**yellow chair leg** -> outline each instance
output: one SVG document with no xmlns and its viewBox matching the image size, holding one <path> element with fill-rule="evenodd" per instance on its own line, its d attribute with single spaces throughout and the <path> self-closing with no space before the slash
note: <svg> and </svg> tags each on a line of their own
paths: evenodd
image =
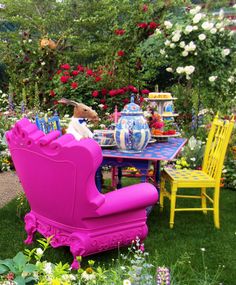
<svg viewBox="0 0 236 285">
<path fill-rule="evenodd" d="M 170 228 L 172 229 L 174 225 L 175 210 L 176 202 L 176 197 L 177 187 L 174 183 L 171 187 L 171 199 L 170 203 L 171 201 L 170 212 Z"/>
<path fill-rule="evenodd" d="M 160 208 L 160 212 L 164 211 L 163 210 L 164 204 L 164 199 L 165 185 L 165 181 L 166 180 L 162 179 L 160 185 L 160 195 L 159 200 Z"/>
<path fill-rule="evenodd" d="M 201 189 L 201 204 L 202 208 L 206 208 L 207 205 L 206 200 L 206 196 L 203 194 L 206 194 L 206 189 L 207 188 L 203 187 Z M 203 210 L 203 213 L 206 214 L 207 214 L 207 210 Z"/>
<path fill-rule="evenodd" d="M 216 186 L 218 187 L 215 187 L 214 191 L 213 208 L 214 220 L 214 224 L 217 229 L 221 228 L 220 227 L 219 216 L 219 202 L 220 190 L 220 186 Z"/>
</svg>

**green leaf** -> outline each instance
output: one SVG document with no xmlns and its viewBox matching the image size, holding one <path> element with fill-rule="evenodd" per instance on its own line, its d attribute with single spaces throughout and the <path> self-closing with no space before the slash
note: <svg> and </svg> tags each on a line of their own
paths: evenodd
<svg viewBox="0 0 236 285">
<path fill-rule="evenodd" d="M 15 281 L 17 285 L 25 285 L 25 281 L 23 277 L 22 276 L 18 276 L 13 280 Z"/>
<path fill-rule="evenodd" d="M 18 254 L 13 258 L 13 260 L 16 264 L 18 267 L 24 267 L 27 261 L 27 257 L 21 252 L 16 253 Z"/>
<path fill-rule="evenodd" d="M 0 275 L 8 272 L 9 270 L 7 266 L 3 265 L 0 264 Z"/>
<path fill-rule="evenodd" d="M 37 269 L 36 265 L 32 264 L 26 264 L 26 266 L 25 266 L 23 271 L 28 273 L 32 273 Z"/>
<path fill-rule="evenodd" d="M 25 283 L 30 283 L 31 281 L 35 281 L 36 280 L 35 277 L 30 276 L 25 278 Z"/>
<path fill-rule="evenodd" d="M 9 267 L 9 271 L 13 271 L 11 272 L 15 273 L 15 269 L 16 270 L 14 266 L 14 263 L 12 259 L 4 259 L 6 260 L 2 260 L 0 261 L 0 265 L 3 265 L 7 267 L 8 269 Z"/>
</svg>

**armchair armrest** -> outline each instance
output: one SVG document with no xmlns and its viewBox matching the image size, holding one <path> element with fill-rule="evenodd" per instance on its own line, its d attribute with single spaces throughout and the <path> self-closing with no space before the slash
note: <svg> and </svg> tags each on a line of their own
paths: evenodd
<svg viewBox="0 0 236 285">
<path fill-rule="evenodd" d="M 142 183 L 130 186 L 111 192 L 104 194 L 105 200 L 101 207 L 98 208 L 96 212 L 99 216 L 104 216 L 128 211 L 133 210 L 145 208 L 152 205 L 156 203 L 158 199 L 158 193 L 156 188 L 152 184 L 148 183 Z"/>
</svg>

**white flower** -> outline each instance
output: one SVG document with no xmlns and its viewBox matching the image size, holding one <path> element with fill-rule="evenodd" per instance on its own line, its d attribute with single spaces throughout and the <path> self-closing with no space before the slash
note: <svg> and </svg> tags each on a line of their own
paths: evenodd
<svg viewBox="0 0 236 285">
<path fill-rule="evenodd" d="M 172 49 L 176 47 L 177 46 L 173 43 L 171 43 L 170 45 L 170 49 L 171 47 Z"/>
<path fill-rule="evenodd" d="M 201 248 L 201 251 L 204 252 L 206 251 L 205 248 Z"/>
<path fill-rule="evenodd" d="M 36 251 L 36 255 L 40 257 L 43 255 L 43 250 L 41 248 L 37 248 Z"/>
<path fill-rule="evenodd" d="M 173 72 L 173 69 L 170 67 L 169 67 L 165 69 L 167 70 L 165 71 L 169 72 Z"/>
<path fill-rule="evenodd" d="M 104 106 L 103 104 L 99 104 L 98 106 L 101 110 Z"/>
<path fill-rule="evenodd" d="M 104 124 L 100 124 L 100 128 L 103 129 L 107 128 L 106 127 L 106 125 Z"/>
<path fill-rule="evenodd" d="M 182 56 L 186 57 L 187 55 L 188 57 L 188 53 L 185 49 L 182 53 Z"/>
<path fill-rule="evenodd" d="M 198 26 L 196 25 L 194 25 L 193 28 L 194 32 L 196 30 L 198 30 Z"/>
<path fill-rule="evenodd" d="M 223 27 L 218 30 L 221 32 L 223 32 L 225 29 Z"/>
<path fill-rule="evenodd" d="M 223 27 L 223 22 L 220 22 L 215 25 L 217 29 L 219 29 Z"/>
<path fill-rule="evenodd" d="M 164 46 L 169 46 L 171 44 L 170 40 L 166 40 L 164 44 L 166 45 Z"/>
<path fill-rule="evenodd" d="M 198 37 L 200 41 L 202 41 L 206 39 L 206 35 L 204 34 L 200 34 Z"/>
<path fill-rule="evenodd" d="M 32 41 L 32 39 L 29 39 L 28 42 L 31 43 Z"/>
<path fill-rule="evenodd" d="M 202 19 L 203 15 L 202 13 L 197 13 L 193 18 L 193 23 L 195 24 L 200 23 L 198 22 Z"/>
<path fill-rule="evenodd" d="M 185 42 L 183 41 L 181 41 L 179 45 L 182 49 L 183 48 L 185 47 Z"/>
<path fill-rule="evenodd" d="M 223 57 L 224 55 L 224 57 L 230 54 L 230 49 L 226 48 L 227 49 L 223 49 L 221 53 Z"/>
<path fill-rule="evenodd" d="M 227 81 L 230 83 L 233 83 L 234 81 L 234 77 L 232 76 L 230 76 Z"/>
<path fill-rule="evenodd" d="M 196 161 L 196 159 L 197 158 L 193 157 L 189 159 L 192 161 Z"/>
<path fill-rule="evenodd" d="M 194 51 L 196 48 L 196 46 L 194 42 L 192 41 L 187 45 L 186 44 L 185 49 L 187 52 Z"/>
<path fill-rule="evenodd" d="M 218 77 L 219 76 L 210 76 L 209 79 L 210 82 L 214 82 Z"/>
<path fill-rule="evenodd" d="M 161 49 L 160 52 L 160 54 L 164 55 L 166 53 L 164 49 Z"/>
<path fill-rule="evenodd" d="M 49 275 L 52 274 L 52 263 L 48 262 L 44 265 L 43 270 L 44 272 Z"/>
<path fill-rule="evenodd" d="M 184 73 L 184 68 L 182 67 L 177 67 L 176 72 L 179 74 Z"/>
<path fill-rule="evenodd" d="M 169 21 L 164 21 L 164 24 L 167 29 L 168 29 L 172 28 L 173 24 Z"/>
<path fill-rule="evenodd" d="M 157 35 L 162 34 L 161 30 L 158 28 L 155 30 L 155 35 Z"/>
<path fill-rule="evenodd" d="M 87 281 L 91 280 L 95 280 L 96 278 L 96 274 L 95 276 L 94 272 L 90 273 L 88 273 L 85 271 L 81 274 L 81 278 Z"/>
<path fill-rule="evenodd" d="M 180 40 L 181 36 L 182 35 L 178 32 L 176 32 L 172 38 L 173 43 L 174 42 L 178 42 Z"/>
<path fill-rule="evenodd" d="M 126 279 L 124 280 L 123 281 L 123 285 L 132 285 L 130 281 L 131 280 Z"/>
<path fill-rule="evenodd" d="M 188 142 L 188 144 L 191 150 L 192 150 L 196 147 L 197 143 L 197 141 L 194 136 L 191 136 Z"/>
<path fill-rule="evenodd" d="M 196 7 L 192 9 L 188 12 L 190 12 L 190 14 L 194 15 L 198 13 L 201 9 L 201 6 L 196 6 Z"/>
<path fill-rule="evenodd" d="M 189 66 L 185 66 L 184 71 L 187 75 L 188 75 L 192 74 L 195 70 L 195 67 L 191 65 Z"/>
<path fill-rule="evenodd" d="M 222 9 L 220 9 L 219 16 L 218 18 L 221 20 L 223 20 L 224 16 L 224 10 Z"/>
<path fill-rule="evenodd" d="M 217 31 L 217 29 L 216 28 L 212 28 L 210 31 L 211 34 L 215 34 Z"/>
<path fill-rule="evenodd" d="M 203 22 L 202 27 L 204 30 L 211 30 L 213 28 L 214 24 L 209 22 Z"/>
<path fill-rule="evenodd" d="M 43 62 L 41 62 L 41 65 L 44 66 L 46 64 L 43 60 Z"/>
<path fill-rule="evenodd" d="M 193 30 L 193 26 L 189 25 L 188 24 L 185 28 L 185 34 L 188 34 L 192 32 Z"/>
</svg>

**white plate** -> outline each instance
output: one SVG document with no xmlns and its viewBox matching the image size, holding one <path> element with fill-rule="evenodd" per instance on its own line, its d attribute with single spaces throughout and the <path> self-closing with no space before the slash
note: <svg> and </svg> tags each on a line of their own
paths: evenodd
<svg viewBox="0 0 236 285">
<path fill-rule="evenodd" d="M 173 137 L 177 137 L 181 136 L 181 134 L 177 132 L 176 134 L 172 135 L 152 135 L 152 137 L 157 138 L 168 138 L 171 137 L 169 138 Z"/>
<path fill-rule="evenodd" d="M 151 144 L 156 142 L 156 139 L 150 139 L 148 143 Z"/>
<path fill-rule="evenodd" d="M 173 97 L 171 98 L 145 98 L 146 101 L 168 101 L 177 100 L 177 98 Z"/>
<path fill-rule="evenodd" d="M 111 148 L 117 146 L 117 144 L 106 145 L 98 144 L 103 148 Z"/>
</svg>

